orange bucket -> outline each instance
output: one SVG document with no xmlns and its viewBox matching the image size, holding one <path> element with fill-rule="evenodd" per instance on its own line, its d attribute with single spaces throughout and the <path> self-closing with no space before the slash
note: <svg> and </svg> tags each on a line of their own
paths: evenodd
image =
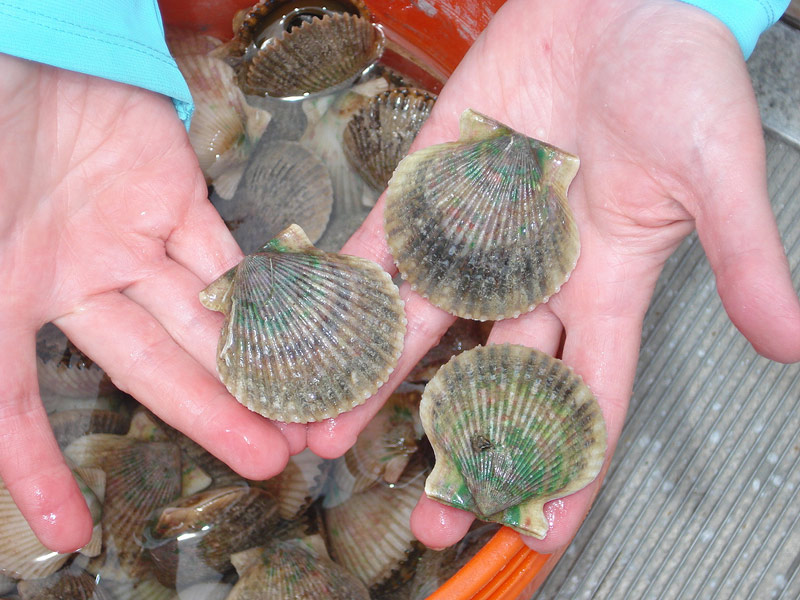
<svg viewBox="0 0 800 600">
<path fill-rule="evenodd" d="M 383 61 L 415 78 L 432 91 L 438 91 L 497 9 L 503 4 L 503 0 L 488 0 L 484 2 L 463 2 L 459 0 L 435 0 L 417 2 L 392 0 L 365 0 L 378 23 L 384 24 L 387 37 L 387 52 Z M 428 600 L 521 600 L 530 598 L 558 561 L 560 554 L 542 555 L 528 548 L 515 531 L 504 527 L 459 571 L 430 596 Z M 231 18 L 237 10 L 251 6 L 255 0 L 159 0 L 164 23 L 207 33 L 221 39 L 232 37 Z"/>
</svg>

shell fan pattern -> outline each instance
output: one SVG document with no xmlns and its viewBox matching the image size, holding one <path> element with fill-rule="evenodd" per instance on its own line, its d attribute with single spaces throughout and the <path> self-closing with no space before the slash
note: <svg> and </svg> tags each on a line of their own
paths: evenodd
<svg viewBox="0 0 800 600">
<path fill-rule="evenodd" d="M 578 231 L 567 202 L 566 191 L 579 166 L 577 157 L 516 132 L 498 122 L 468 109 L 461 115 L 459 141 L 430 146 L 402 159 L 389 182 L 384 219 L 388 244 L 400 272 L 417 292 L 453 315 L 476 320 L 499 320 L 528 312 L 560 289 L 576 264 L 579 253 Z"/>
<path fill-rule="evenodd" d="M 436 464 L 425 485 L 425 492 L 430 498 L 472 512 L 481 519 L 505 524 L 526 535 L 543 538 L 549 528 L 542 507 L 547 501 L 569 495 L 590 483 L 600 471 L 606 452 L 605 424 L 598 404 L 587 385 L 561 361 L 531 348 L 505 344 L 478 347 L 458 355 L 439 370 L 424 391 L 420 409 L 422 423 L 436 455 Z"/>
<path fill-rule="evenodd" d="M 218 369 L 222 382 L 242 404 L 268 418 L 285 422 L 312 422 L 335 416 L 365 402 L 385 382 L 397 363 L 403 346 L 406 324 L 403 302 L 389 275 L 376 264 L 361 258 L 325 252 L 315 249 L 300 227 L 292 225 L 201 292 L 201 302 L 208 308 L 222 312 L 226 315 L 218 346 Z"/>
</svg>

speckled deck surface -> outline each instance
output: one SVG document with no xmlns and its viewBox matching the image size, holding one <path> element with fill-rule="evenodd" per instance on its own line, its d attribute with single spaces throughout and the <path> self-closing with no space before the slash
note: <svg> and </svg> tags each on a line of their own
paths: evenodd
<svg viewBox="0 0 800 600">
<path fill-rule="evenodd" d="M 716 293 L 713 276 L 695 234 L 687 239 L 666 265 L 644 324 L 642 352 L 627 422 L 604 487 L 583 527 L 535 598 L 539 600 L 592 598 L 633 599 L 711 598 L 800 599 L 800 365 L 783 365 L 761 358 L 730 323 Z M 765 126 L 770 195 L 792 269 L 796 290 L 800 285 L 800 32 L 780 23 L 764 35 L 749 63 Z"/>
</svg>

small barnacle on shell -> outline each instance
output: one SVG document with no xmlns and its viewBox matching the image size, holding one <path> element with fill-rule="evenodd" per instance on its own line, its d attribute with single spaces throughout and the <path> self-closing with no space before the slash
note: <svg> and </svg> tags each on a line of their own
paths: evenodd
<svg viewBox="0 0 800 600">
<path fill-rule="evenodd" d="M 389 184 L 384 215 L 388 245 L 402 276 L 407 279 L 415 290 L 436 305 L 457 316 L 478 320 L 498 320 L 527 312 L 559 290 L 578 261 L 579 234 L 566 199 L 566 189 L 578 170 L 578 158 L 543 142 L 528 137 L 469 109 L 461 116 L 461 136 L 458 141 L 431 146 L 407 156 L 399 163 Z"/>
<path fill-rule="evenodd" d="M 421 420 L 436 455 L 436 464 L 425 485 L 425 493 L 435 500 L 470 511 L 483 520 L 503 523 L 526 535 L 543 538 L 549 528 L 542 507 L 547 501 L 566 496 L 584 487 L 596 477 L 603 463 L 606 449 L 605 425 L 598 403 L 582 379 L 561 361 L 527 347 L 506 344 L 476 347 L 457 356 L 441 368 L 425 388 L 420 408 Z"/>
<path fill-rule="evenodd" d="M 403 344 L 406 322 L 402 300 L 389 275 L 376 264 L 361 258 L 319 251 L 312 245 L 300 227 L 292 225 L 201 292 L 201 302 L 208 308 L 222 312 L 226 315 L 219 342 L 217 366 L 221 379 L 233 396 L 250 409 L 268 418 L 286 422 L 312 422 L 335 416 L 365 402 L 387 379 L 399 359 Z"/>
</svg>

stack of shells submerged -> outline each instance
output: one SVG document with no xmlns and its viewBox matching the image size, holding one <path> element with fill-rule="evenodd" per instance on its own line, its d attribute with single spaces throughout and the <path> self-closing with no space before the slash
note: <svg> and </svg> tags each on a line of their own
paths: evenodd
<svg viewBox="0 0 800 600">
<path fill-rule="evenodd" d="M 502 523 L 539 538 L 547 531 L 541 516 L 543 502 L 575 491 L 596 477 L 605 453 L 605 430 L 597 403 L 584 383 L 560 361 L 520 346 L 485 346 L 491 321 L 523 314 L 558 291 L 578 259 L 578 234 L 566 201 L 566 192 L 578 159 L 468 110 L 462 118 L 462 139 L 404 157 L 435 102 L 435 94 L 379 63 L 386 41 L 361 1 L 310 6 L 267 0 L 235 16 L 235 36 L 229 43 L 173 29 L 167 39 L 198 105 L 190 135 L 214 203 L 248 256 L 200 294 L 203 304 L 226 315 L 217 351 L 220 378 L 240 403 L 272 420 L 303 423 L 330 418 L 363 403 L 387 380 L 402 353 L 405 325 L 404 307 L 393 280 L 374 263 L 336 253 L 388 185 L 385 230 L 399 272 L 420 295 L 461 318 L 406 378 L 341 459 L 322 460 L 307 450 L 291 458 L 284 472 L 270 481 L 248 481 L 115 388 L 96 365 L 51 325 L 41 330 L 37 346 L 41 391 L 53 430 L 95 521 L 91 543 L 71 555 L 50 552 L 36 540 L 4 486 L 0 486 L 0 599 L 235 600 L 258 598 L 424 599 L 472 556 Z M 424 549 L 409 531 L 410 514 L 423 491 L 438 501 L 474 512 L 481 519 L 463 541 L 443 553 Z"/>
</svg>

